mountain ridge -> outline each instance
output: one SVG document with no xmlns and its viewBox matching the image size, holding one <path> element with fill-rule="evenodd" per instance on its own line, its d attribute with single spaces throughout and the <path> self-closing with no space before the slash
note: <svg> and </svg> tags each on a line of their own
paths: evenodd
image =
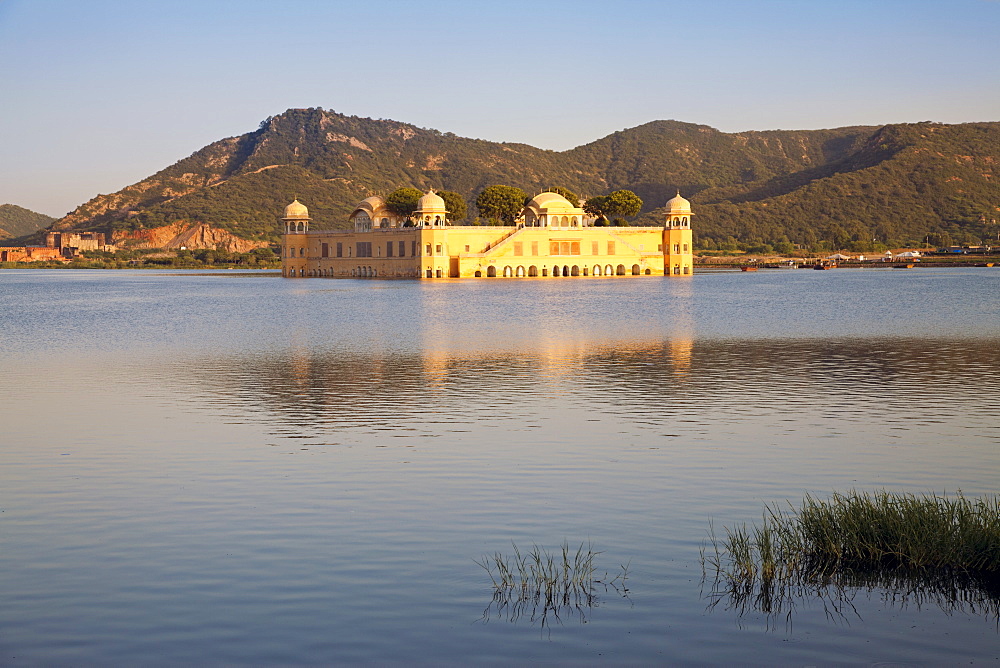
<svg viewBox="0 0 1000 668">
<path fill-rule="evenodd" d="M 536 192 L 557 184 L 587 197 L 621 189 L 634 190 L 645 202 L 638 224 L 658 222 L 659 209 L 678 189 L 696 205 L 696 240 L 701 246 L 780 244 L 845 246 L 921 240 L 974 241 L 995 235 L 991 222 L 1000 213 L 1000 189 L 995 170 L 1000 158 L 1000 122 L 947 125 L 928 122 L 811 130 L 773 130 L 724 133 L 705 125 L 663 119 L 622 130 L 566 151 L 550 151 L 525 144 L 472 139 L 391 120 L 373 120 L 312 108 L 292 109 L 264 120 L 255 131 L 216 141 L 156 173 L 115 193 L 94 197 L 54 224 L 53 229 L 140 230 L 179 222 L 208 223 L 251 241 L 276 241 L 279 211 L 295 196 L 308 204 L 313 219 L 327 227 L 346 227 L 349 210 L 363 197 L 405 186 L 454 190 L 471 202 L 483 187 L 501 183 Z"/>
<path fill-rule="evenodd" d="M 0 205 L 0 240 L 29 235 L 47 227 L 54 222 L 56 218 L 14 204 L 6 203 Z"/>
</svg>

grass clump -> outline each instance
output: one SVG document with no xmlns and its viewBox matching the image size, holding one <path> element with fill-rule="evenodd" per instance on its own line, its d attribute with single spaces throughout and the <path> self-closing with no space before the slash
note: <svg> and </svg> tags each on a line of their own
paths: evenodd
<svg viewBox="0 0 1000 668">
<path fill-rule="evenodd" d="M 715 575 L 714 598 L 728 595 L 734 605 L 744 611 L 749 605 L 768 613 L 778 612 L 794 596 L 810 591 L 826 597 L 833 589 L 842 602 L 845 587 L 891 587 L 941 602 L 973 599 L 995 610 L 1000 599 L 1000 497 L 970 499 L 959 493 L 950 495 L 896 493 L 884 491 L 836 493 L 826 501 L 807 495 L 799 507 L 766 506 L 761 524 L 725 528 L 725 538 L 718 539 L 711 529 L 708 545 L 702 549 L 702 572 Z"/>
<path fill-rule="evenodd" d="M 491 611 L 502 614 L 512 622 L 526 615 L 545 626 L 550 615 L 559 619 L 567 611 L 575 612 L 585 621 L 585 610 L 597 606 L 597 587 L 602 585 L 605 591 L 612 589 L 627 598 L 628 590 L 625 583 L 628 576 L 628 565 L 622 565 L 619 573 L 611 578 L 607 572 L 599 575 L 595 562 L 598 554 L 591 545 L 582 543 L 574 549 L 565 541 L 557 552 L 550 552 L 533 544 L 531 550 L 523 552 L 512 542 L 512 553 L 505 555 L 499 552 L 475 561 L 490 577 L 494 593 L 493 600 L 484 614 L 484 619 L 488 619 Z"/>
</svg>

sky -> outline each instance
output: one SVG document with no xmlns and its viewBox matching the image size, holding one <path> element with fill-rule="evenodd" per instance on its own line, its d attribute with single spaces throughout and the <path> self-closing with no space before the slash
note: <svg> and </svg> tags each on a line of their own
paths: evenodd
<svg viewBox="0 0 1000 668">
<path fill-rule="evenodd" d="M 946 123 L 1000 121 L 1000 0 L 521 0 L 482 2 L 475 0 L 141 0 L 0 0 L 0 201 L 60 217 L 97 194 L 119 191 L 219 139 L 254 131 L 262 120 L 290 108 L 319 107 L 350 115 L 397 120 L 458 135 L 564 150 L 649 121 L 671 119 L 708 125 L 726 132 L 777 129 L 811 129 L 933 120 Z"/>
</svg>

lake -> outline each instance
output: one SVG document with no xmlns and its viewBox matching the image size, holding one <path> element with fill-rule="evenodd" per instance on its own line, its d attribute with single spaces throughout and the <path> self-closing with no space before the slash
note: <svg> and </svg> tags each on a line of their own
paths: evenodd
<svg viewBox="0 0 1000 668">
<path fill-rule="evenodd" d="M 949 664 L 1000 661 L 996 602 L 858 586 L 838 601 L 803 594 L 778 614 L 712 596 L 698 557 L 710 529 L 759 520 L 765 505 L 854 489 L 993 495 L 1000 477 L 1000 269 L 701 272 L 688 281 L 650 277 L 417 281 L 289 279 L 248 272 L 0 270 L 3 370 L 0 434 L 0 665 L 434 664 Z M 554 549 L 591 545 L 600 575 L 627 572 L 627 580 L 597 586 L 595 599 L 548 608 L 495 599 L 489 575 L 475 561 L 520 549 Z"/>
</svg>

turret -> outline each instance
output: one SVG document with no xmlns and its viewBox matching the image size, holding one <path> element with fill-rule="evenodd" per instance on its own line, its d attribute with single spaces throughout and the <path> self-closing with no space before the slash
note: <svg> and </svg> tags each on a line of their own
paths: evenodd
<svg viewBox="0 0 1000 668">
<path fill-rule="evenodd" d="M 692 215 L 690 202 L 678 194 L 666 203 L 665 225 L 663 235 L 664 274 L 672 277 L 679 276 L 690 276 L 693 272 L 693 250 L 692 233 L 690 223 Z"/>
</svg>

